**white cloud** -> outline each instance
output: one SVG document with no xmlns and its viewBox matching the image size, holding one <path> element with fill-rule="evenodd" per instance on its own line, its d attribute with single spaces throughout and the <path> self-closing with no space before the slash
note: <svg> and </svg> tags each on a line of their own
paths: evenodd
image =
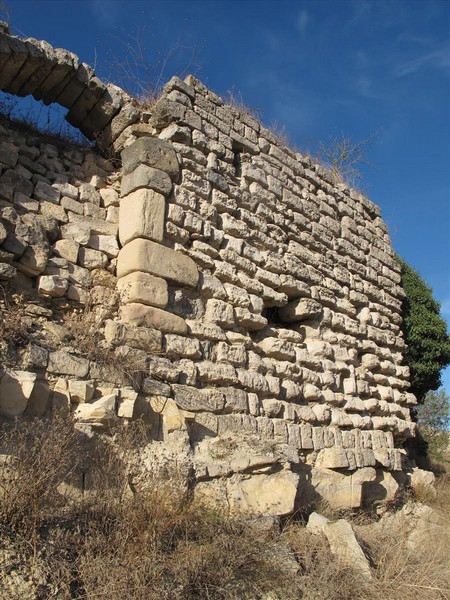
<svg viewBox="0 0 450 600">
<path fill-rule="evenodd" d="M 121 4 L 113 0 L 91 0 L 90 9 L 93 15 L 102 26 L 111 27 L 116 24 L 120 5 Z"/>
<path fill-rule="evenodd" d="M 311 19 L 306 9 L 303 9 L 299 12 L 296 23 L 297 30 L 301 33 L 305 33 L 307 27 Z"/>
</svg>

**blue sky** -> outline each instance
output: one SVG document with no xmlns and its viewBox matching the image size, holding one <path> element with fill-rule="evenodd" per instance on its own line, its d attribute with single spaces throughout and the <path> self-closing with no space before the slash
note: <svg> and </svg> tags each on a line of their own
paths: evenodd
<svg viewBox="0 0 450 600">
<path fill-rule="evenodd" d="M 320 143 L 343 133 L 356 142 L 377 134 L 367 156 L 373 167 L 362 167 L 363 177 L 360 187 L 381 208 L 396 251 L 419 272 L 432 288 L 436 299 L 441 302 L 443 316 L 450 321 L 450 208 L 449 191 L 450 141 L 449 62 L 450 2 L 446 0 L 304 0 L 293 1 L 215 0 L 76 0 L 5 0 L 13 33 L 38 38 L 75 52 L 84 61 L 95 65 L 98 75 L 121 85 L 132 85 L 135 74 L 148 81 L 147 69 L 136 69 L 135 58 L 141 51 L 149 66 L 150 77 L 160 76 L 166 81 L 171 75 L 192 72 L 222 97 L 230 90 L 247 105 L 258 110 L 264 123 L 282 128 L 299 151 L 317 153 Z M 450 394 L 450 369 L 445 374 L 445 387 Z"/>
</svg>

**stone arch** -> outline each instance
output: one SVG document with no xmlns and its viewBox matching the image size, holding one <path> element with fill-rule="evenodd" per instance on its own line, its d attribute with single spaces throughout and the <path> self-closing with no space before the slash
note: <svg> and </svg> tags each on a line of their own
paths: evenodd
<svg viewBox="0 0 450 600">
<path fill-rule="evenodd" d="M 11 35 L 7 24 L 0 22 L 0 90 L 21 97 L 30 95 L 47 105 L 56 103 L 68 109 L 66 120 L 73 126 L 77 128 L 90 140 L 97 140 L 100 149 L 118 151 L 114 144 L 125 128 L 139 120 L 139 112 L 133 99 L 120 88 L 112 84 L 102 82 L 88 64 L 82 63 L 76 55 L 66 50 L 52 47 L 49 43 L 31 38 L 24 39 Z"/>
</svg>

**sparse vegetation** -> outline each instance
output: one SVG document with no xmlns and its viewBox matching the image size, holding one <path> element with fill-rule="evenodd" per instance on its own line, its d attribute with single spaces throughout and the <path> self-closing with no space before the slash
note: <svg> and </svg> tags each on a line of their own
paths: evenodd
<svg viewBox="0 0 450 600">
<path fill-rule="evenodd" d="M 445 461 L 446 453 L 449 446 L 450 404 L 450 397 L 446 394 L 444 389 L 437 391 L 431 391 L 426 394 L 422 403 L 417 407 L 416 414 L 418 424 L 421 435 L 427 446 L 427 454 L 430 459 L 437 461 Z"/>
<path fill-rule="evenodd" d="M 19 359 L 19 354 L 28 344 L 32 336 L 33 325 L 32 320 L 26 317 L 23 302 L 23 296 L 15 294 L 7 295 L 4 288 L 0 286 L 0 292 L 3 297 L 0 301 L 0 362 L 3 364 L 15 364 Z"/>
<path fill-rule="evenodd" d="M 320 143 L 320 155 L 319 159 L 325 167 L 330 170 L 337 183 L 343 183 L 351 187 L 357 187 L 361 179 L 360 165 L 371 165 L 367 158 L 367 152 L 374 142 L 376 135 L 372 135 L 366 139 L 356 142 L 353 141 L 347 136 L 342 133 L 340 136 L 336 136 L 331 138 L 328 143 Z"/>
<path fill-rule="evenodd" d="M 10 469 L 1 468 L 0 534 L 3 550 L 0 582 L 8 600 L 23 598 L 100 599 L 211 599 L 256 598 L 276 587 L 284 598 L 296 598 L 295 584 L 282 578 L 283 563 L 276 551 L 276 533 L 253 529 L 250 523 L 226 518 L 208 511 L 194 501 L 188 492 L 156 478 L 143 489 L 128 486 L 134 435 L 118 436 L 113 442 L 97 440 L 100 445 L 86 453 L 76 443 L 77 435 L 68 416 L 60 415 L 46 425 L 39 421 L 0 432 L 0 445 Z M 81 482 L 89 480 L 89 488 L 82 493 Z M 68 475 L 72 475 L 72 489 L 66 485 Z M 17 577 L 8 577 L 12 571 Z"/>
<path fill-rule="evenodd" d="M 438 537 L 428 528 L 414 528 L 414 546 L 411 545 L 411 528 L 399 512 L 385 527 L 378 523 L 354 528 L 372 566 L 372 580 L 365 580 L 332 554 L 325 539 L 306 530 L 303 523 L 289 521 L 281 532 L 276 529 L 258 526 L 257 522 L 219 515 L 199 505 L 186 487 L 178 484 L 175 473 L 165 480 L 155 477 L 143 487 L 137 485 L 135 451 L 146 443 L 145 430 L 139 424 L 87 441 L 74 427 L 68 414 L 59 413 L 51 420 L 12 424 L 0 430 L 0 564 L 2 597 L 6 600 L 32 599 L 135 600 L 177 599 L 190 600 L 232 600 L 272 598 L 279 600 L 380 600 L 445 600 L 450 598 L 448 558 L 450 503 L 449 479 L 442 476 L 431 501 L 441 519 Z"/>
<path fill-rule="evenodd" d="M 45 136 L 49 142 L 57 145 L 62 144 L 69 144 L 81 147 L 88 147 L 93 144 L 82 134 L 80 130 L 73 127 L 64 119 L 67 110 L 58 105 L 45 106 L 42 102 L 39 102 L 30 97 L 22 98 L 0 91 L 0 118 L 4 118 L 8 124 L 14 123 L 17 129 L 24 129 L 25 131 Z"/>
</svg>

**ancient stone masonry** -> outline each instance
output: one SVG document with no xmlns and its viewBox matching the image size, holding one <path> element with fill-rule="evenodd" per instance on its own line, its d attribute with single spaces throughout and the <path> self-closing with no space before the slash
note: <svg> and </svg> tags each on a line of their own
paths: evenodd
<svg viewBox="0 0 450 600">
<path fill-rule="evenodd" d="M 72 302 L 97 306 L 106 348 L 115 349 L 118 364 L 106 368 L 68 346 L 51 351 L 32 343 L 20 371 L 5 370 L 0 385 L 0 410 L 5 418 L 46 413 L 63 404 L 71 406 L 80 422 L 102 428 L 119 419 L 145 418 L 156 439 L 147 450 L 153 461 L 170 461 L 194 475 L 196 494 L 233 510 L 278 516 L 321 496 L 333 505 L 351 507 L 392 496 L 405 479 L 406 457 L 402 442 L 415 433 L 410 414 L 409 372 L 403 362 L 404 344 L 400 329 L 402 297 L 399 269 L 378 206 L 334 179 L 325 169 L 288 148 L 252 116 L 226 104 L 193 77 L 171 79 L 153 108 L 141 111 L 118 87 L 104 84 L 73 55 L 33 40 L 23 40 L 0 34 L 0 82 L 3 89 L 70 106 L 68 119 L 122 158 L 119 170 L 91 150 L 60 148 L 3 124 L 0 130 L 1 277 L 14 288 L 37 293 L 27 310 L 51 330 L 55 316 Z M 132 388 L 119 368 L 120 356 L 136 356 L 145 366 L 140 383 Z M 116 286 L 119 309 L 109 302 Z"/>
</svg>

